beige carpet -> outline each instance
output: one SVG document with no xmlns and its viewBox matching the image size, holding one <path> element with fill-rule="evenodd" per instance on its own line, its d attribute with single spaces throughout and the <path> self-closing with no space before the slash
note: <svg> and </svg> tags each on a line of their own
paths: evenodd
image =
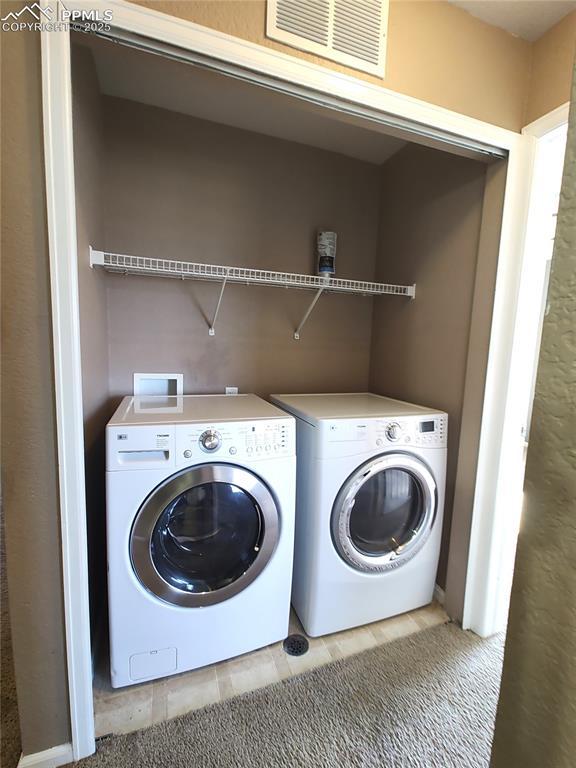
<svg viewBox="0 0 576 768">
<path fill-rule="evenodd" d="M 81 768 L 303 768 L 482 768 L 488 767 L 502 656 L 502 637 L 484 641 L 451 625 L 443 625 L 314 670 L 303 675 L 126 736 L 112 737 L 100 741 L 96 755 L 80 763 Z"/>
</svg>

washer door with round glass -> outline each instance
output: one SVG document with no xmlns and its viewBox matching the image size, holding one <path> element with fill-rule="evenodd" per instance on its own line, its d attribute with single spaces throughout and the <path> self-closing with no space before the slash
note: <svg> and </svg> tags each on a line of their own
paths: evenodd
<svg viewBox="0 0 576 768">
<path fill-rule="evenodd" d="M 399 566 L 413 557 L 428 539 L 435 520 L 437 504 L 436 483 L 428 467 L 416 457 L 398 453 L 384 455 L 371 460 L 360 467 L 349 477 L 337 496 L 332 513 L 332 536 L 337 551 L 346 563 L 358 570 L 370 572 L 379 572 Z"/>
<path fill-rule="evenodd" d="M 137 513 L 130 536 L 130 555 L 133 568 L 139 580 L 151 593 L 167 602 L 186 607 L 206 606 L 221 602 L 239 593 L 255 580 L 272 557 L 279 537 L 280 521 L 276 502 L 265 484 L 251 472 L 231 465 L 206 464 L 174 474 L 152 492 Z"/>
</svg>

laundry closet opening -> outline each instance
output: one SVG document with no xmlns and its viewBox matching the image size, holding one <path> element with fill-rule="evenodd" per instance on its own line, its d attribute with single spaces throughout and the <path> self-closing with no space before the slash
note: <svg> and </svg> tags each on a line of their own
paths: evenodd
<svg viewBox="0 0 576 768">
<path fill-rule="evenodd" d="M 453 579 L 464 587 L 467 538 L 472 509 L 507 160 L 395 129 L 207 69 L 82 34 L 73 34 L 72 59 L 74 148 L 92 633 L 95 656 L 107 653 L 104 427 L 123 396 L 132 393 L 134 372 L 182 372 L 185 393 L 224 393 L 226 385 L 267 397 L 270 393 L 373 392 L 447 411 L 449 418 L 448 465 L 443 542 L 437 584 L 445 588 L 449 556 L 457 555 Z M 292 334 L 310 304 L 311 292 L 254 285 L 227 285 L 213 337 L 207 331 L 221 290 L 218 283 L 116 274 L 90 268 L 89 247 L 118 254 L 315 275 L 315 234 L 322 229 L 337 231 L 336 277 L 416 286 L 416 297 L 323 294 L 297 342 Z"/>
</svg>

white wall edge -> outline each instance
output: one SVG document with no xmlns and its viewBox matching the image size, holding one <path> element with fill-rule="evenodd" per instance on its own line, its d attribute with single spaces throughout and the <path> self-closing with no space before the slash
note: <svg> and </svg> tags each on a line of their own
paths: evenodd
<svg viewBox="0 0 576 768">
<path fill-rule="evenodd" d="M 58 768 L 73 761 L 74 758 L 72 744 L 67 743 L 39 752 L 21 756 L 17 768 Z"/>
<path fill-rule="evenodd" d="M 434 591 L 434 598 L 442 607 L 445 603 L 445 591 L 437 584 L 435 584 Z"/>
<path fill-rule="evenodd" d="M 74 760 L 91 755 L 95 750 L 88 582 L 88 563 L 86 522 L 82 393 L 75 190 L 73 149 L 70 38 L 66 31 L 42 31 L 41 37 L 44 150 L 52 314 L 61 534 L 65 630 L 72 755 Z"/>
<path fill-rule="evenodd" d="M 523 161 L 509 170 L 517 176 L 514 187 L 520 197 L 516 202 L 516 246 L 519 250 L 515 286 L 510 282 L 510 292 L 514 291 L 514 310 L 507 359 L 501 358 L 501 365 L 507 365 L 506 387 L 500 396 L 501 413 L 493 414 L 500 424 L 499 430 L 501 434 L 496 461 L 490 462 L 489 454 L 481 448 L 477 475 L 489 478 L 487 482 L 477 483 L 471 533 L 463 621 L 463 628 L 472 630 L 485 638 L 505 629 L 505 619 L 498 598 L 502 573 L 501 568 L 507 521 L 506 499 L 508 458 L 514 455 L 515 443 L 520 439 L 521 417 L 516 408 L 518 380 L 519 353 L 514 341 L 516 334 L 517 313 L 525 276 L 524 256 L 534 177 L 534 167 L 539 140 L 568 121 L 570 105 L 566 103 L 523 128 Z"/>
<path fill-rule="evenodd" d="M 495 623 L 493 587 L 500 571 L 499 563 L 495 559 L 506 521 L 501 512 L 498 495 L 508 448 L 514 427 L 506 417 L 506 413 L 513 401 L 513 394 L 510 390 L 515 326 L 519 297 L 529 200 L 529 191 L 534 149 L 532 136 L 519 136 L 518 148 L 509 157 L 496 285 L 482 419 L 476 484 L 474 498 L 462 626 L 486 638 L 499 630 Z"/>
<path fill-rule="evenodd" d="M 522 133 L 537 138 L 541 138 L 552 131 L 568 122 L 569 116 L 570 103 L 568 102 L 562 105 L 527 125 L 522 129 Z"/>
</svg>

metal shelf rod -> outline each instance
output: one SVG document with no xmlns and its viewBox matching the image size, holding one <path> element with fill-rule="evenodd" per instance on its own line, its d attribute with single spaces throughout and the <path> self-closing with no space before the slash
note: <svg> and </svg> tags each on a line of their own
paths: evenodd
<svg viewBox="0 0 576 768">
<path fill-rule="evenodd" d="M 214 326 L 218 315 L 224 292 L 226 285 L 228 277 L 226 276 L 223 280 L 217 303 L 213 317 L 212 322 L 209 329 L 209 335 L 214 336 L 215 334 L 215 330 Z"/>
<path fill-rule="evenodd" d="M 324 291 L 324 288 L 319 288 L 311 303 L 308 308 L 301 321 L 294 333 L 294 339 L 299 341 L 300 337 L 300 332 L 305 324 L 307 320 L 315 306 Z"/>
</svg>

